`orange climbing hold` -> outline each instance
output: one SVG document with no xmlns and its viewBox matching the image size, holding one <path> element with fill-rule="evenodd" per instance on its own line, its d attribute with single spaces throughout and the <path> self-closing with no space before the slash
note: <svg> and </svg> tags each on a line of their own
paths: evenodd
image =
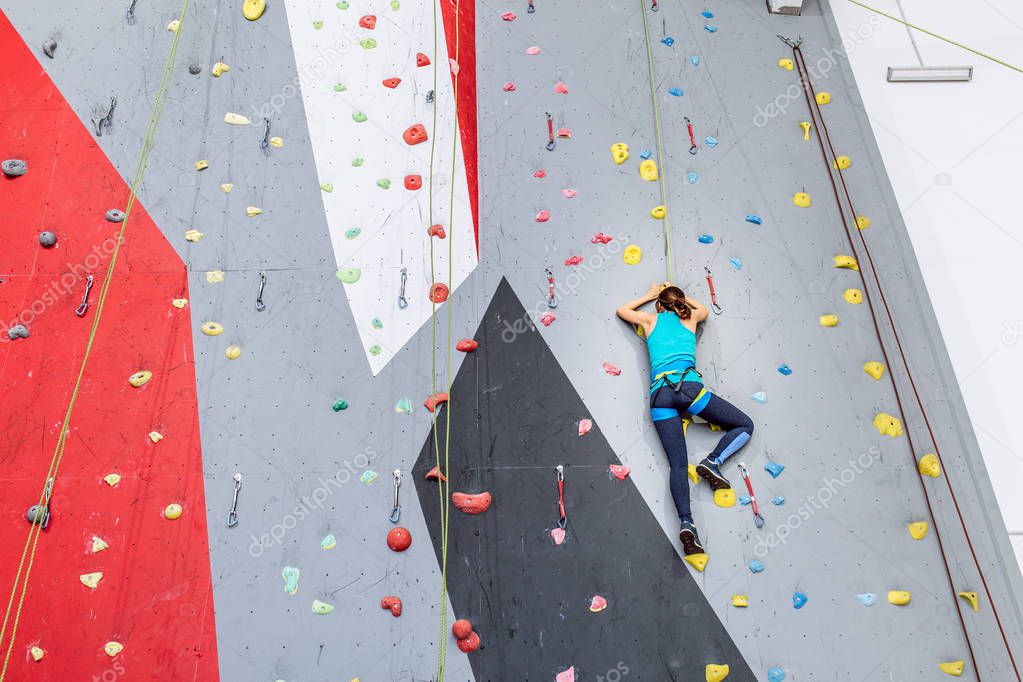
<svg viewBox="0 0 1023 682">
<path fill-rule="evenodd" d="M 381 608 L 384 609 L 390 610 L 394 617 L 399 617 L 402 612 L 402 604 L 401 599 L 395 596 L 388 596 L 381 599 Z"/>
<path fill-rule="evenodd" d="M 418 190 L 422 188 L 422 176 L 416 174 L 405 175 L 404 181 L 404 185 L 407 190 Z"/>
<path fill-rule="evenodd" d="M 442 225 L 437 224 L 430 227 L 427 232 L 429 236 L 433 237 L 437 237 L 443 240 L 446 236 L 446 233 Z"/>
<path fill-rule="evenodd" d="M 445 302 L 449 295 L 449 290 L 446 284 L 440 283 L 434 283 L 429 290 L 429 297 L 432 302 L 437 304 Z"/>
<path fill-rule="evenodd" d="M 452 501 L 456 508 L 464 513 L 476 515 L 487 511 L 492 503 L 492 497 L 489 492 L 485 492 L 477 494 L 468 494 L 455 491 L 452 495 Z"/>
<path fill-rule="evenodd" d="M 436 408 L 440 404 L 448 402 L 449 397 L 447 393 L 443 392 L 438 392 L 426 398 L 424 402 L 424 406 L 431 414 Z"/>
<path fill-rule="evenodd" d="M 377 18 L 375 15 L 363 15 L 359 20 L 359 26 L 366 29 L 370 30 L 374 30 L 376 26 Z"/>
<path fill-rule="evenodd" d="M 430 59 L 424 54 L 420 52 L 421 53 L 417 53 L 416 58 L 417 67 L 424 67 L 430 65 L 431 63 Z"/>
<path fill-rule="evenodd" d="M 441 473 L 436 465 L 426 473 L 424 477 L 427 480 L 434 480 L 447 481 L 447 477 Z"/>
<path fill-rule="evenodd" d="M 400 83 L 402 79 L 394 77 L 395 78 L 388 78 L 383 80 L 382 83 L 383 86 L 391 89 L 395 89 Z"/>
<path fill-rule="evenodd" d="M 426 141 L 428 138 L 426 130 L 423 124 L 417 123 L 406 129 L 403 134 L 403 138 L 408 145 L 416 145 Z"/>
</svg>

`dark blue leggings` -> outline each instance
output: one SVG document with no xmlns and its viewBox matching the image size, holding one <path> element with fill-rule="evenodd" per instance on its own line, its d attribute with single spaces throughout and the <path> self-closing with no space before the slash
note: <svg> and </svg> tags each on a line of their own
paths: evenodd
<svg viewBox="0 0 1023 682">
<path fill-rule="evenodd" d="M 655 427 L 669 461 L 670 468 L 669 485 L 673 499 L 680 517 L 683 521 L 692 521 L 688 475 L 687 451 L 684 434 L 682 414 L 687 412 L 704 387 L 700 382 L 682 382 L 678 392 L 670 384 L 657 389 L 650 399 L 650 404 Z M 755 426 L 749 416 L 726 400 L 708 391 L 699 401 L 693 412 L 710 423 L 721 427 L 725 432 L 709 457 L 719 465 L 749 442 Z"/>
</svg>

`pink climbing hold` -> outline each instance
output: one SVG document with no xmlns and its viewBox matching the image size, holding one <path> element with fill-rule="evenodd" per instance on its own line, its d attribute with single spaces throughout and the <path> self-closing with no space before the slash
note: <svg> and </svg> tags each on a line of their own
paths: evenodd
<svg viewBox="0 0 1023 682">
<path fill-rule="evenodd" d="M 569 199 L 577 197 L 577 191 L 572 188 L 566 188 L 561 190 L 562 197 Z"/>
<path fill-rule="evenodd" d="M 459 65 L 455 59 L 449 57 L 449 64 L 452 74 L 457 76 L 460 70 Z"/>
<path fill-rule="evenodd" d="M 550 212 L 546 210 L 542 210 L 537 213 L 535 218 L 536 222 L 542 223 L 547 222 L 550 218 Z"/>
<path fill-rule="evenodd" d="M 591 600 L 590 611 L 596 613 L 603 611 L 607 606 L 607 600 L 603 597 L 599 595 L 594 595 Z"/>
<path fill-rule="evenodd" d="M 557 527 L 551 530 L 551 536 L 555 544 L 560 546 L 564 542 L 566 535 L 566 530 L 559 527 Z"/>
<path fill-rule="evenodd" d="M 631 470 L 628 466 L 615 464 L 609 465 L 609 469 L 610 473 L 620 480 L 623 480 L 627 477 Z"/>
<path fill-rule="evenodd" d="M 578 255 L 573 255 L 564 261 L 565 266 L 573 266 L 577 265 L 583 261 L 582 257 Z"/>
<path fill-rule="evenodd" d="M 593 425 L 592 420 L 586 418 L 579 420 L 578 427 L 578 435 L 581 436 L 586 434 L 591 430 Z"/>
<path fill-rule="evenodd" d="M 554 87 L 554 91 L 559 94 L 567 94 L 568 90 L 567 86 L 561 81 L 558 81 Z"/>
<path fill-rule="evenodd" d="M 562 127 L 557 129 L 557 137 L 562 138 L 572 138 L 572 130 L 566 127 Z"/>
<path fill-rule="evenodd" d="M 510 92 L 515 91 L 516 87 L 514 83 L 510 81 L 509 82 L 505 82 L 503 86 L 503 90 L 506 92 Z"/>
<path fill-rule="evenodd" d="M 597 244 L 598 243 L 602 244 L 606 244 L 612 241 L 612 237 L 602 232 L 599 232 L 591 238 L 591 243 Z"/>
<path fill-rule="evenodd" d="M 533 177 L 540 179 L 542 179 L 546 177 L 546 173 L 544 169 L 538 169 L 533 173 Z"/>
<path fill-rule="evenodd" d="M 554 322 L 556 318 L 554 314 L 550 312 L 545 312 L 541 317 L 541 323 L 545 326 L 550 326 Z"/>
<path fill-rule="evenodd" d="M 525 51 L 527 55 L 536 55 L 540 53 L 540 48 L 537 46 L 530 46 Z"/>
<path fill-rule="evenodd" d="M 614 365 L 604 362 L 602 366 L 604 370 L 608 375 L 615 376 L 619 376 L 622 372 L 622 370 Z"/>
<path fill-rule="evenodd" d="M 566 670 L 561 672 L 556 675 L 556 682 L 575 682 L 575 670 L 573 665 Z"/>
<path fill-rule="evenodd" d="M 501 17 L 504 21 L 514 21 L 517 17 L 515 13 L 509 11 L 502 14 Z"/>
</svg>

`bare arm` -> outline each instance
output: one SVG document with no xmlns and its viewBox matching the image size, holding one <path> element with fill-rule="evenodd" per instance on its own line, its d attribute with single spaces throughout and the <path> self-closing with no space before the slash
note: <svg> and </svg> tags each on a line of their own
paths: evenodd
<svg viewBox="0 0 1023 682">
<path fill-rule="evenodd" d="M 702 322 L 708 318 L 709 314 L 709 310 L 700 302 L 687 296 L 686 301 L 692 312 L 692 320 L 696 323 Z"/>
<path fill-rule="evenodd" d="M 635 325 L 641 325 L 647 333 L 653 325 L 656 319 L 655 315 L 647 312 L 639 311 L 638 308 L 656 299 L 659 294 L 662 285 L 654 283 L 644 295 L 636 299 L 630 301 L 620 306 L 616 312 L 617 316 L 625 321 Z"/>
</svg>

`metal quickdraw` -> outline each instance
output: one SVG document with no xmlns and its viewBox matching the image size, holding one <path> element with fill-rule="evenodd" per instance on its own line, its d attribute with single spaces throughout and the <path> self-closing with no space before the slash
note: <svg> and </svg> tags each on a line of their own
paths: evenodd
<svg viewBox="0 0 1023 682">
<path fill-rule="evenodd" d="M 753 512 L 755 524 L 758 529 L 763 527 L 765 522 L 759 511 L 757 500 L 755 496 L 749 474 L 745 464 L 741 462 L 737 465 L 745 483 L 750 499 L 751 508 Z"/>
<path fill-rule="evenodd" d="M 131 1 L 126 11 L 126 15 L 127 23 L 133 25 L 136 19 L 135 14 L 135 8 L 138 0 L 131 0 Z"/>
<path fill-rule="evenodd" d="M 398 306 L 400 309 L 404 309 L 408 307 L 408 302 L 405 296 L 405 292 L 407 280 L 407 268 L 403 267 L 402 266 L 400 274 L 401 281 L 398 302 Z"/>
<path fill-rule="evenodd" d="M 233 477 L 234 484 L 232 505 L 227 517 L 227 527 L 234 527 L 238 525 L 238 517 L 237 510 L 239 495 L 241 487 L 241 473 L 235 473 Z"/>
<path fill-rule="evenodd" d="M 549 140 L 545 148 L 549 151 L 553 151 L 556 145 L 555 140 L 553 124 L 553 117 L 549 112 L 545 112 L 547 124 Z"/>
<path fill-rule="evenodd" d="M 112 115 L 116 106 L 117 98 L 112 96 L 108 110 L 103 116 L 93 116 L 92 120 L 97 138 L 98 137 L 102 136 L 102 131 L 104 126 L 110 128 L 112 124 Z"/>
<path fill-rule="evenodd" d="M 560 516 L 558 524 L 558 527 L 564 530 L 567 524 L 567 518 L 564 503 L 564 467 L 560 464 L 556 466 L 556 471 L 559 499 L 559 512 Z"/>
<path fill-rule="evenodd" d="M 259 272 L 260 282 L 255 307 L 256 311 L 261 312 L 266 308 L 263 298 L 264 289 L 267 279 L 265 272 Z"/>
<path fill-rule="evenodd" d="M 435 95 L 434 90 L 430 89 L 425 96 L 425 100 L 427 104 L 432 104 L 435 100 Z"/>
<path fill-rule="evenodd" d="M 528 2 L 527 13 L 531 14 L 535 12 L 535 9 L 533 0 L 529 0 Z"/>
<path fill-rule="evenodd" d="M 694 155 L 697 153 L 698 149 L 695 139 L 694 131 L 692 121 L 687 117 L 683 117 L 686 124 L 689 137 L 691 144 L 689 151 L 690 154 Z"/>
<path fill-rule="evenodd" d="M 79 317 L 83 317 L 86 313 L 88 308 L 88 297 L 94 281 L 94 278 L 91 274 L 86 277 L 85 289 L 81 303 L 75 310 L 75 314 Z"/>
<path fill-rule="evenodd" d="M 717 315 L 720 315 L 723 311 L 720 305 L 717 304 L 716 291 L 714 286 L 712 274 L 709 268 L 705 267 L 706 279 L 709 289 L 713 312 Z"/>
<path fill-rule="evenodd" d="M 260 149 L 267 153 L 269 152 L 270 143 L 271 119 L 267 117 L 263 117 L 264 125 L 264 134 L 260 144 Z"/>
<path fill-rule="evenodd" d="M 545 270 L 548 282 L 548 300 L 547 304 L 549 308 L 553 309 L 557 307 L 557 303 L 555 295 L 555 282 L 553 273 L 551 269 L 547 268 Z"/>
<path fill-rule="evenodd" d="M 659 11 L 659 8 L 657 0 L 651 0 L 651 11 L 655 12 Z"/>
<path fill-rule="evenodd" d="M 50 508 L 50 501 L 52 494 L 55 479 L 51 477 L 47 479 L 44 489 L 42 504 L 33 505 L 27 510 L 26 517 L 30 524 L 39 524 L 43 530 L 47 529 L 51 517 Z"/>
<path fill-rule="evenodd" d="M 401 513 L 401 508 L 399 504 L 399 491 L 401 483 L 402 473 L 400 469 L 395 469 L 392 473 L 394 481 L 393 503 L 391 513 L 389 517 L 391 523 L 396 524 L 399 522 Z"/>
</svg>

